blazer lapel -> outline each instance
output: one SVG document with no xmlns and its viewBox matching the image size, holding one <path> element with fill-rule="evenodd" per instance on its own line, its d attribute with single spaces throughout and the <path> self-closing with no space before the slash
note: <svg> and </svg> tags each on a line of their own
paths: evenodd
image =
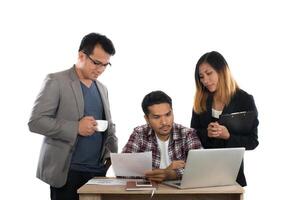
<svg viewBox="0 0 300 200">
<path fill-rule="evenodd" d="M 230 101 L 228 105 L 224 107 L 223 112 L 223 114 L 229 114 L 235 111 L 232 110 L 235 108 L 232 106 L 236 104 L 232 101 L 234 101 L 234 96 L 233 96 Z"/>
<path fill-rule="evenodd" d="M 212 116 L 212 110 L 213 96 L 212 95 L 208 95 L 206 103 L 206 107 L 209 118 L 210 117 Z"/>
<path fill-rule="evenodd" d="M 105 119 L 108 120 L 110 118 L 108 110 L 108 101 L 107 94 L 104 93 L 104 91 L 106 91 L 101 84 L 97 81 L 96 82 L 99 92 L 101 96 L 102 101 L 105 114 Z"/>
<path fill-rule="evenodd" d="M 75 71 L 75 64 L 74 66 L 71 70 L 71 71 L 70 75 L 72 80 L 71 85 L 72 88 L 74 93 L 77 104 L 77 106 L 80 118 L 82 118 L 84 115 L 84 103 L 82 91 L 81 87 L 80 82 Z"/>
</svg>

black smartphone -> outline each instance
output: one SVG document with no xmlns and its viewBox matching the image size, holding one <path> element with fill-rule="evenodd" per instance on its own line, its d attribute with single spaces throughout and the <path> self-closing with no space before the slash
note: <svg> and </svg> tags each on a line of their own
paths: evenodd
<svg viewBox="0 0 300 200">
<path fill-rule="evenodd" d="M 140 181 L 136 181 L 136 186 L 152 186 L 152 183 L 150 181 L 146 180 L 142 180 Z"/>
</svg>

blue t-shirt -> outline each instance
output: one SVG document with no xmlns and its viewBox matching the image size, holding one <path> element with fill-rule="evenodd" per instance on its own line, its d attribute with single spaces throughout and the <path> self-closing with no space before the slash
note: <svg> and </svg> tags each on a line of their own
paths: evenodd
<svg viewBox="0 0 300 200">
<path fill-rule="evenodd" d="M 100 172 L 100 173 L 104 170 L 104 166 L 101 165 L 100 160 L 100 156 L 103 144 L 103 133 L 96 131 L 93 135 L 89 136 L 82 136 L 78 135 L 76 144 L 75 149 L 73 153 L 71 164 L 71 169 L 77 171 L 96 172 Z M 100 120 L 105 118 L 102 100 L 96 84 L 94 81 L 89 88 L 82 83 L 81 82 L 81 86 L 83 94 L 84 102 L 84 116 L 93 116 L 96 120 Z"/>
</svg>

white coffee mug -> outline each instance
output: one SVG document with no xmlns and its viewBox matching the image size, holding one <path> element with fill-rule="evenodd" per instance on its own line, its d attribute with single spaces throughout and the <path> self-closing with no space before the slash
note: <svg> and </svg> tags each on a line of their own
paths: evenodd
<svg viewBox="0 0 300 200">
<path fill-rule="evenodd" d="M 106 120 L 96 120 L 97 126 L 97 131 L 102 132 L 103 132 L 107 129 L 108 125 L 108 121 Z"/>
</svg>

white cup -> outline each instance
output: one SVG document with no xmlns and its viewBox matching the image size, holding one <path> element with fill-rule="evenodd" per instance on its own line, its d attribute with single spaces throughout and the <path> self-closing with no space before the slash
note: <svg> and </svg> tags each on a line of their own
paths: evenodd
<svg viewBox="0 0 300 200">
<path fill-rule="evenodd" d="M 108 125 L 108 121 L 106 120 L 96 120 L 97 126 L 97 131 L 102 132 L 103 132 L 107 129 Z"/>
</svg>

